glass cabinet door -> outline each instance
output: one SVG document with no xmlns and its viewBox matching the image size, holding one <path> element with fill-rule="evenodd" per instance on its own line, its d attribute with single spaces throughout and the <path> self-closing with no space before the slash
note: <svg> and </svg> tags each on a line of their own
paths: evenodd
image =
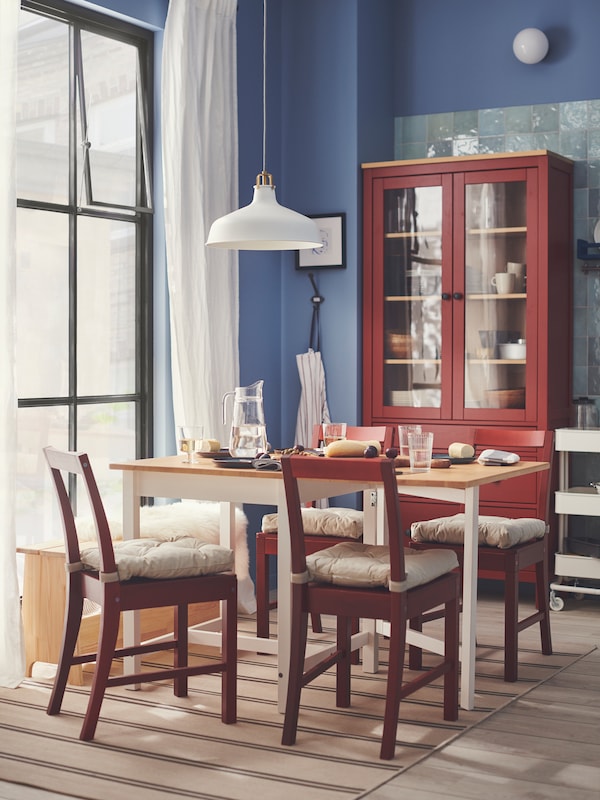
<svg viewBox="0 0 600 800">
<path fill-rule="evenodd" d="M 465 186 L 464 243 L 464 410 L 468 418 L 470 409 L 525 409 L 526 405 L 527 275 L 527 196 L 525 175 L 522 179 L 493 182 L 469 183 Z"/>
<path fill-rule="evenodd" d="M 384 230 L 383 277 L 383 402 L 385 406 L 429 408 L 440 408 L 442 403 L 441 378 L 442 360 L 441 289 L 442 273 L 442 186 L 438 184 L 385 189 L 383 195 Z"/>
</svg>

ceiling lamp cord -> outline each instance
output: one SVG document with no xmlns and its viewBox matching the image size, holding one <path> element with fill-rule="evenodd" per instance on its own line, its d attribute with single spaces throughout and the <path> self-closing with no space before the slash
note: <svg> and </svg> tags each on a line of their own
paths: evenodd
<svg viewBox="0 0 600 800">
<path fill-rule="evenodd" d="M 263 112 L 262 171 L 256 178 L 253 199 L 250 204 L 215 220 L 210 229 L 206 246 L 238 250 L 285 250 L 316 249 L 322 246 L 321 237 L 317 224 L 311 219 L 281 205 L 277 202 L 272 175 L 266 171 L 266 134 L 267 125 L 266 104 L 267 24 L 267 1 L 263 0 L 263 67 L 262 90 Z"/>
</svg>

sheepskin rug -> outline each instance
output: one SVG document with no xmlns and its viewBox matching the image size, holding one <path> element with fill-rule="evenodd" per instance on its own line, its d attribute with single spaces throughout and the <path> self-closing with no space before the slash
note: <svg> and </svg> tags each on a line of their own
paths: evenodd
<svg viewBox="0 0 600 800">
<path fill-rule="evenodd" d="M 166 505 L 144 506 L 140 509 L 140 533 L 141 537 L 169 540 L 190 536 L 212 543 L 218 543 L 220 532 L 220 503 L 209 502 L 183 501 Z M 241 508 L 235 508 L 235 568 L 238 579 L 238 608 L 245 613 L 254 613 L 256 609 L 254 585 L 249 574 L 249 555 L 247 537 L 248 519 Z M 79 518 L 76 524 L 80 541 L 89 541 L 95 539 L 95 530 L 92 518 Z M 123 527 L 121 518 L 108 519 L 112 537 L 115 541 L 123 539 Z"/>
</svg>

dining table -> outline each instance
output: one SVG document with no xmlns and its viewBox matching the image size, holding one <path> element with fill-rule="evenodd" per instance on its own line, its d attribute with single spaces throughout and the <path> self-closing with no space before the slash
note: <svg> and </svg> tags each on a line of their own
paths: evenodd
<svg viewBox="0 0 600 800">
<path fill-rule="evenodd" d="M 224 460 L 203 458 L 196 463 L 188 463 L 181 455 L 139 459 L 110 463 L 110 469 L 122 471 L 124 538 L 137 538 L 140 534 L 140 507 L 142 498 L 157 498 L 214 501 L 220 503 L 220 543 L 235 549 L 235 508 L 244 504 L 276 506 L 278 514 L 278 609 L 276 638 L 266 639 L 242 632 L 238 633 L 238 649 L 252 652 L 276 654 L 278 678 L 278 708 L 283 712 L 285 705 L 290 647 L 291 594 L 290 573 L 291 553 L 284 484 L 281 471 L 227 465 Z M 397 469 L 398 494 L 435 499 L 465 505 L 465 532 L 462 601 L 460 704 L 463 709 L 473 709 L 475 701 L 475 657 L 477 586 L 479 492 L 481 486 L 549 469 L 549 462 L 522 461 L 505 466 L 487 466 L 476 462 L 465 464 L 453 464 L 448 468 L 412 473 L 407 469 Z M 310 496 L 302 497 L 302 502 L 359 492 L 363 495 L 364 525 L 364 541 L 383 544 L 388 536 L 381 485 L 344 480 L 336 483 L 311 481 Z M 378 628 L 366 620 L 353 638 L 353 647 L 361 647 L 363 670 L 374 673 L 378 667 Z M 190 643 L 215 644 L 220 635 L 219 623 L 217 619 L 190 629 Z M 443 653 L 443 641 L 417 631 L 407 631 L 407 641 Z M 139 623 L 134 612 L 128 612 L 124 621 L 124 638 L 129 643 L 139 642 Z M 307 652 L 307 661 L 316 656 L 317 645 Z"/>
</svg>

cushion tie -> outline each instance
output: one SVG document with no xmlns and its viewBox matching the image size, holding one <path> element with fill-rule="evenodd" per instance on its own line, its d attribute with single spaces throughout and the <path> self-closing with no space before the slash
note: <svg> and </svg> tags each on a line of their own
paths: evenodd
<svg viewBox="0 0 600 800">
<path fill-rule="evenodd" d="M 110 583 L 119 582 L 120 579 L 118 571 L 109 573 L 103 572 L 99 572 L 99 578 L 102 583 Z"/>
<path fill-rule="evenodd" d="M 305 584 L 310 582 L 310 577 L 308 571 L 304 571 L 303 573 L 291 573 L 291 584 Z"/>
</svg>

